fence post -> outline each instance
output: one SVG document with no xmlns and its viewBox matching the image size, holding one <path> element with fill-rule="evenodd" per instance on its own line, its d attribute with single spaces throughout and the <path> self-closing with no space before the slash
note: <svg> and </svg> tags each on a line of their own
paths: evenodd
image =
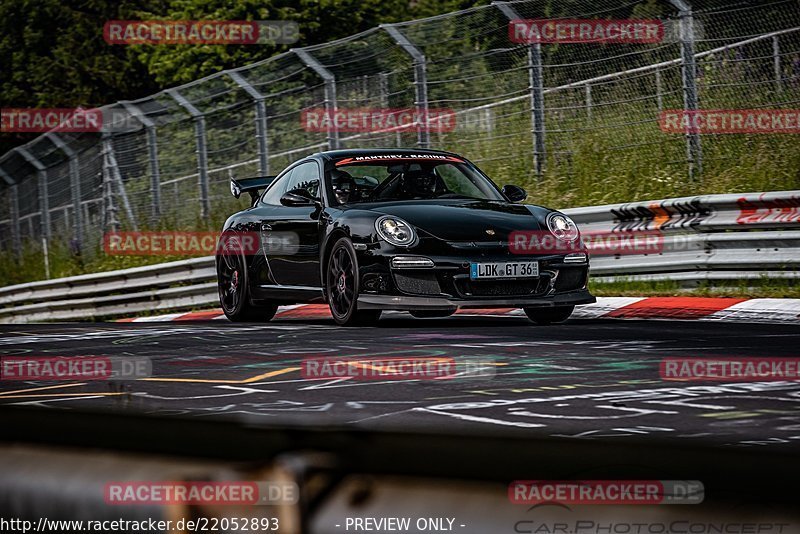
<svg viewBox="0 0 800 534">
<path fill-rule="evenodd" d="M 21 255 L 21 236 L 19 214 L 19 199 L 18 186 L 10 176 L 0 168 L 0 176 L 9 185 L 10 203 L 10 212 L 12 247 L 14 254 L 19 258 Z"/>
<path fill-rule="evenodd" d="M 378 74 L 379 96 L 379 104 L 382 109 L 389 109 L 389 83 L 388 74 L 381 72 Z M 395 130 L 395 143 L 397 148 L 402 147 L 402 138 L 400 130 Z"/>
<path fill-rule="evenodd" d="M 531 96 L 531 117 L 533 134 L 534 166 L 537 177 L 542 178 L 545 169 L 546 153 L 545 139 L 546 135 L 544 105 L 544 82 L 541 43 L 532 43 L 528 49 L 528 58 L 529 80 Z M 510 4 L 504 2 L 493 2 L 492 5 L 496 6 L 510 21 L 522 19 Z"/>
<path fill-rule="evenodd" d="M 656 68 L 655 74 L 656 96 L 657 106 L 659 114 L 663 111 L 663 98 L 662 79 L 661 70 Z"/>
<path fill-rule="evenodd" d="M 775 78 L 775 82 L 776 92 L 782 92 L 782 67 L 781 62 L 780 49 L 779 36 L 772 36 L 773 52 L 773 58 Z"/>
<path fill-rule="evenodd" d="M 238 85 L 254 100 L 255 106 L 255 114 L 256 136 L 258 144 L 259 164 L 259 172 L 261 176 L 265 176 L 269 175 L 268 137 L 265 97 L 257 90 L 241 75 L 235 71 L 228 71 L 227 73 L 234 81 Z"/>
<path fill-rule="evenodd" d="M 425 124 L 417 124 L 417 145 L 421 148 L 430 148 L 430 137 L 428 111 L 429 113 L 429 103 L 427 87 L 427 65 L 425 55 L 401 32 L 394 25 L 388 24 L 383 24 L 379 27 L 384 29 L 405 52 L 412 58 L 414 67 L 415 101 L 415 106 L 417 114 Z"/>
<path fill-rule="evenodd" d="M 196 149 L 197 153 L 198 181 L 201 209 L 201 218 L 208 219 L 210 215 L 209 182 L 206 137 L 206 130 L 205 115 L 185 98 L 177 89 L 168 89 L 164 92 L 172 97 L 178 104 L 186 109 L 193 118 L 195 126 Z"/>
<path fill-rule="evenodd" d="M 109 155 L 111 148 L 109 141 L 108 134 L 103 134 L 102 147 L 102 155 L 103 159 L 102 170 L 102 187 L 103 209 L 103 231 L 119 232 L 120 228 L 120 222 L 117 213 L 117 209 L 113 193 L 113 180 L 111 166 L 111 161 Z"/>
<path fill-rule="evenodd" d="M 70 177 L 71 197 L 74 215 L 73 224 L 73 234 L 77 249 L 81 251 L 83 239 L 83 221 L 81 205 L 82 194 L 81 189 L 79 162 L 77 153 L 73 150 L 55 133 L 49 132 L 44 136 L 53 143 L 68 159 Z"/>
<path fill-rule="evenodd" d="M 120 104 L 144 126 L 147 138 L 147 145 L 150 176 L 151 210 L 151 224 L 157 223 L 161 216 L 161 198 L 160 169 L 158 157 L 157 132 L 155 123 L 150 119 L 136 106 L 128 101 L 121 101 Z"/>
<path fill-rule="evenodd" d="M 41 237 L 49 241 L 51 237 L 51 230 L 49 204 L 49 196 L 46 169 L 43 164 L 39 161 L 23 147 L 18 147 L 16 150 L 24 159 L 36 169 L 38 186 L 38 196 L 40 211 Z"/>
<path fill-rule="evenodd" d="M 134 231 L 138 231 L 138 226 L 129 201 L 124 183 L 122 179 L 116 159 L 113 145 L 113 141 L 109 133 L 105 132 L 102 135 L 102 140 L 104 147 L 105 156 L 108 163 L 108 168 L 110 172 L 110 183 L 112 186 L 116 185 L 119 194 L 122 200 L 123 206 L 129 221 Z"/>
<path fill-rule="evenodd" d="M 697 71 L 695 56 L 694 20 L 691 5 L 683 0 L 669 0 L 671 4 L 679 10 L 682 69 L 684 100 L 684 111 L 694 115 L 699 107 L 696 77 Z M 702 148 L 699 134 L 687 132 L 687 157 L 690 181 L 702 172 Z"/>
<path fill-rule="evenodd" d="M 592 98 L 592 86 L 589 84 L 585 84 L 585 98 L 587 119 L 590 124 L 592 120 L 592 107 L 593 103 Z"/>
<path fill-rule="evenodd" d="M 19 214 L 19 198 L 18 185 L 16 184 L 10 186 L 11 200 L 11 206 L 12 232 L 12 248 L 17 257 L 20 257 L 22 252 L 21 239 L 21 234 Z"/>
<path fill-rule="evenodd" d="M 388 75 L 383 72 L 378 73 L 379 97 L 379 105 L 384 109 L 389 107 L 388 94 Z"/>
<path fill-rule="evenodd" d="M 339 148 L 339 136 L 338 127 L 335 120 L 334 120 L 337 106 L 336 85 L 335 76 L 312 56 L 306 50 L 300 49 L 292 49 L 291 51 L 295 53 L 306 66 L 310 68 L 323 79 L 324 83 L 325 97 L 325 108 L 328 115 L 327 142 L 330 150 L 334 150 Z"/>
</svg>

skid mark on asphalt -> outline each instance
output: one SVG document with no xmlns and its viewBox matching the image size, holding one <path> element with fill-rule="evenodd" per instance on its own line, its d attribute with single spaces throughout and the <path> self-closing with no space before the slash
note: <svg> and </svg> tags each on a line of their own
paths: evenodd
<svg viewBox="0 0 800 534">
<path fill-rule="evenodd" d="M 153 377 L 140 379 L 140 381 L 159 382 L 173 382 L 196 383 L 229 384 L 247 384 L 257 382 L 264 379 L 295 371 L 299 371 L 301 367 L 290 367 L 288 368 L 268 372 L 248 378 L 240 380 L 222 379 L 210 379 L 188 378 L 169 378 Z"/>
<path fill-rule="evenodd" d="M 22 393 L 27 393 L 36 391 L 49 390 L 63 388 L 81 386 L 86 384 L 84 383 L 72 383 L 70 384 L 61 384 L 46 386 L 37 387 L 11 391 L 0 391 L 0 397 L 2 397 L 13 394 Z"/>
<path fill-rule="evenodd" d="M 788 326 L 705 323 L 578 321 L 548 328 L 536 328 L 512 317 L 421 321 L 388 317 L 381 328 L 348 329 L 301 320 L 267 325 L 235 325 L 222 321 L 175 325 L 136 323 L 125 325 L 33 325 L 0 331 L 0 353 L 51 355 L 84 354 L 151 357 L 154 375 L 149 379 L 116 383 L 0 383 L 0 403 L 63 408 L 101 408 L 159 415 L 176 414 L 189 417 L 250 418 L 281 424 L 342 425 L 355 424 L 362 428 L 488 431 L 496 435 L 569 436 L 578 439 L 614 439 L 622 437 L 709 441 L 722 445 L 774 447 L 800 445 L 800 383 L 701 386 L 660 380 L 658 363 L 665 357 L 755 356 L 798 357 L 799 335 Z M 492 360 L 497 366 L 492 379 L 401 380 L 303 379 L 301 359 L 326 356 L 340 358 L 415 357 Z"/>
<path fill-rule="evenodd" d="M 125 395 L 128 393 L 120 392 L 105 392 L 103 393 L 74 393 L 52 394 L 39 394 L 17 395 L 5 395 L 1 398 L 6 399 L 29 398 L 49 398 L 53 397 L 62 398 L 87 398 L 104 397 Z"/>
<path fill-rule="evenodd" d="M 472 415 L 461 413 L 456 413 L 441 411 L 431 408 L 424 408 L 419 408 L 413 409 L 418 412 L 430 413 L 437 415 L 441 415 L 470 422 L 485 423 L 502 426 L 509 426 L 521 428 L 541 428 L 547 425 L 542 424 L 513 421 L 506 421 L 492 418 Z"/>
<path fill-rule="evenodd" d="M 93 393 L 86 392 L 76 393 L 37 393 L 40 391 L 59 389 L 82 386 L 87 385 L 84 383 L 73 383 L 69 384 L 61 384 L 23 389 L 8 391 L 0 391 L 0 400 L 7 399 L 32 398 L 91 398 L 101 396 L 115 396 L 125 394 L 121 392 Z"/>
</svg>

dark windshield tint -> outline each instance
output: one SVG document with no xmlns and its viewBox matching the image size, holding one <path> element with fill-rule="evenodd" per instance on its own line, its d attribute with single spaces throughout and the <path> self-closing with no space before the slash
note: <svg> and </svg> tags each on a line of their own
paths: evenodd
<svg viewBox="0 0 800 534">
<path fill-rule="evenodd" d="M 378 164 L 369 162 L 337 166 L 331 173 L 330 187 L 335 204 L 346 204 L 403 200 L 452 199 L 465 198 L 472 199 L 499 200 L 503 199 L 495 187 L 485 177 L 465 163 L 429 161 L 414 162 L 399 161 Z"/>
</svg>

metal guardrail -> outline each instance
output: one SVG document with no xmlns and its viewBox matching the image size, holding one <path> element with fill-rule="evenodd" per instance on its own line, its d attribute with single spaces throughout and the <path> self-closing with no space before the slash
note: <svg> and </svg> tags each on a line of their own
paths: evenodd
<svg viewBox="0 0 800 534">
<path fill-rule="evenodd" d="M 64 320 L 89 320 L 138 313 L 186 309 L 216 305 L 218 300 L 214 257 L 203 257 L 142 267 L 42 281 L 0 288 L 0 323 Z"/>
<path fill-rule="evenodd" d="M 569 209 L 563 210 L 577 222 L 585 234 L 619 237 L 644 234 L 657 238 L 658 251 L 638 254 L 624 253 L 592 257 L 591 271 L 597 281 L 604 282 L 622 278 L 629 280 L 670 280 L 688 284 L 703 281 L 800 278 L 800 191 L 711 195 Z M 203 257 L 143 267 L 43 281 L 0 288 L 0 323 L 58 320 L 90 320 L 129 314 L 186 309 L 218 305 L 214 257 Z"/>
<path fill-rule="evenodd" d="M 675 281 L 689 287 L 705 281 L 776 279 L 800 279 L 800 191 L 777 192 L 710 195 L 579 208 L 565 210 L 578 224 L 584 234 L 623 236 L 634 234 L 655 235 L 659 242 L 659 251 L 645 254 L 624 254 L 592 256 L 591 271 L 595 282 L 607 282 L 622 279 L 633 281 Z"/>
</svg>

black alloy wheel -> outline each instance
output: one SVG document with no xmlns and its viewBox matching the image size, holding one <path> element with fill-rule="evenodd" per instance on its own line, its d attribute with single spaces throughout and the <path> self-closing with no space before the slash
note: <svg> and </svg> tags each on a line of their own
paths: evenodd
<svg viewBox="0 0 800 534">
<path fill-rule="evenodd" d="M 381 310 L 358 310 L 359 281 L 359 275 L 356 252 L 349 238 L 341 237 L 333 246 L 328 261 L 326 280 L 326 286 L 327 296 L 332 317 L 337 324 L 344 326 L 352 326 L 373 324 L 380 318 Z"/>
<path fill-rule="evenodd" d="M 234 236 L 228 234 L 220 241 L 216 257 L 219 299 L 223 312 L 229 320 L 236 322 L 246 321 L 261 322 L 268 322 L 273 318 L 277 310 L 277 304 L 255 305 L 250 302 L 248 291 L 248 279 L 245 256 L 244 257 L 240 240 Z"/>
</svg>

